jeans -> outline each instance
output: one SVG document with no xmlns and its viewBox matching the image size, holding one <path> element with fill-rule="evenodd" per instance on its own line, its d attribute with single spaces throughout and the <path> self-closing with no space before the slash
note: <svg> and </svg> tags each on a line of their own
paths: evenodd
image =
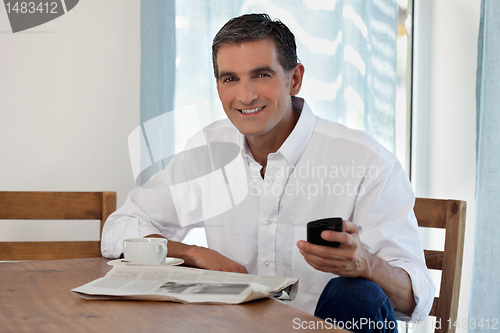
<svg viewBox="0 0 500 333">
<path fill-rule="evenodd" d="M 323 291 L 316 306 L 315 316 L 324 319 L 340 328 L 347 329 L 354 332 L 398 332 L 396 319 L 393 308 L 388 298 L 382 290 L 376 283 L 360 278 L 349 278 L 339 277 L 330 280 Z"/>
</svg>

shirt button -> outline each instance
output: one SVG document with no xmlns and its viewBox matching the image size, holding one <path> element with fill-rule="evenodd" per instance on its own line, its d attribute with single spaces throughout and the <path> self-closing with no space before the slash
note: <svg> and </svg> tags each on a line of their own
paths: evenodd
<svg viewBox="0 0 500 333">
<path fill-rule="evenodd" d="M 271 225 L 272 223 L 272 221 L 270 220 L 268 220 L 264 223 L 267 225 Z"/>
<path fill-rule="evenodd" d="M 270 264 L 269 261 L 264 261 L 264 264 L 267 268 Z"/>
</svg>

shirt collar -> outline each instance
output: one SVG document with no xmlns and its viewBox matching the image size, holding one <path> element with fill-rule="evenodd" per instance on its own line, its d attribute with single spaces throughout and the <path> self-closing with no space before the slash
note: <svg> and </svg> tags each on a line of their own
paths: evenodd
<svg viewBox="0 0 500 333">
<path fill-rule="evenodd" d="M 313 133 L 316 122 L 316 118 L 312 111 L 303 98 L 297 97 L 292 97 L 292 104 L 295 111 L 300 113 L 300 116 L 294 128 L 289 136 L 278 150 L 288 161 L 289 165 L 294 166 L 304 151 Z"/>
<path fill-rule="evenodd" d="M 312 111 L 303 98 L 292 96 L 292 106 L 294 111 L 300 113 L 300 116 L 293 130 L 277 152 L 283 155 L 291 166 L 294 166 L 304 151 L 314 130 L 316 122 L 316 118 Z M 240 133 L 239 145 L 243 153 L 254 159 L 245 136 Z"/>
</svg>

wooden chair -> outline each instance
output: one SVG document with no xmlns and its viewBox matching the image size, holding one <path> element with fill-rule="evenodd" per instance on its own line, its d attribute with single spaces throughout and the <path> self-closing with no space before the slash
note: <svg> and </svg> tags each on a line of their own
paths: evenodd
<svg viewBox="0 0 500 333">
<path fill-rule="evenodd" d="M 419 227 L 438 228 L 446 229 L 444 251 L 424 250 L 425 259 L 428 268 L 442 271 L 439 296 L 435 298 L 430 314 L 430 316 L 435 316 L 437 320 L 441 322 L 441 328 L 437 327 L 435 332 L 455 332 L 455 326 L 453 326 L 457 317 L 460 286 L 465 230 L 466 206 L 466 202 L 458 200 L 445 200 L 417 198 L 415 203 L 414 210 L 418 223 Z"/>
<path fill-rule="evenodd" d="M 100 220 L 100 231 L 102 232 L 103 225 L 109 215 L 116 210 L 116 192 L 0 192 L 0 219 L 13 219 L 62 220 L 66 219 L 73 220 Z M 20 260 L 53 259 L 88 258 L 101 256 L 100 241 L 62 241 L 56 242 L 49 241 L 45 242 L 0 242 L 0 260 Z"/>
</svg>

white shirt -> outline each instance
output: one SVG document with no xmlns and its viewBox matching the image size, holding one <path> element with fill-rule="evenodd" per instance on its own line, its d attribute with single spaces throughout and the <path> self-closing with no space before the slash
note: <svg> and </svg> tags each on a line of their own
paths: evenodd
<svg viewBox="0 0 500 333">
<path fill-rule="evenodd" d="M 174 172 L 168 167 L 154 176 L 146 186 L 135 189 L 129 195 L 124 205 L 109 217 L 104 227 L 101 243 L 103 256 L 115 259 L 122 253 L 124 239 L 159 233 L 171 240 L 181 241 L 192 227 L 205 226 L 208 247 L 245 266 L 250 274 L 287 276 L 299 278 L 299 291 L 291 305 L 312 314 L 321 293 L 328 281 L 337 275 L 318 271 L 305 262 L 296 245 L 299 240 L 306 240 L 306 222 L 328 217 L 341 217 L 357 224 L 360 231 L 360 240 L 367 250 L 395 266 L 403 269 L 410 275 L 416 304 L 411 321 L 423 320 L 429 313 L 435 293 L 435 288 L 425 264 L 422 247 L 413 210 L 414 194 L 405 172 L 395 157 L 373 139 L 363 132 L 350 129 L 340 124 L 324 120 L 314 115 L 303 99 L 294 98 L 294 110 L 302 112 L 295 128 L 277 152 L 269 155 L 263 180 L 260 174 L 261 166 L 255 161 L 243 135 L 227 120 L 215 122 L 204 130 L 204 138 L 210 142 L 230 142 L 240 147 L 239 156 L 243 161 L 245 177 L 229 179 L 233 183 L 241 178 L 241 186 L 249 192 L 242 200 L 235 200 L 235 207 L 215 216 L 187 226 L 181 220 L 185 213 L 177 213 L 175 201 L 186 202 L 192 212 L 203 206 L 200 196 L 213 201 L 224 198 L 225 188 L 213 188 L 212 193 L 194 196 L 173 191 L 169 185 Z M 400 319 L 406 319 L 403 314 L 397 313 Z"/>
</svg>

